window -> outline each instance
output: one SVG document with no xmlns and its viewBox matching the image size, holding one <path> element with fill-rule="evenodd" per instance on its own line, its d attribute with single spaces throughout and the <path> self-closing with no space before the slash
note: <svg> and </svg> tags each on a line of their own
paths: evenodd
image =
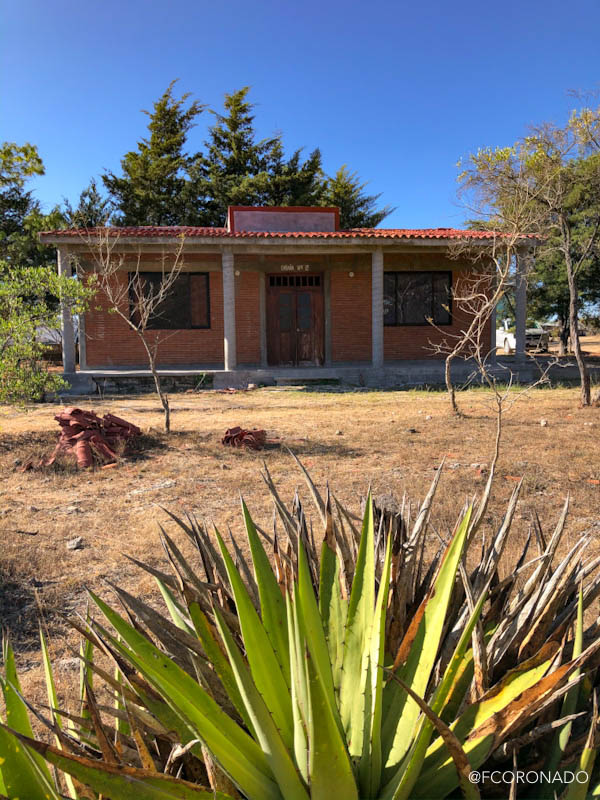
<svg viewBox="0 0 600 800">
<path fill-rule="evenodd" d="M 451 292 L 452 272 L 384 272 L 384 324 L 388 326 L 425 325 L 430 321 L 438 325 L 450 325 L 452 321 L 451 314 Z"/>
<path fill-rule="evenodd" d="M 181 273 L 175 280 L 163 302 L 158 306 L 148 322 L 148 329 L 154 329 L 173 330 L 210 327 L 209 278 L 208 273 Z M 139 272 L 139 278 L 142 292 L 148 296 L 155 296 L 159 289 L 163 276 L 162 272 Z M 130 317 L 133 322 L 139 317 L 135 307 L 135 293 L 132 289 L 130 297 Z M 129 277 L 130 285 L 136 275 L 130 273 Z"/>
</svg>

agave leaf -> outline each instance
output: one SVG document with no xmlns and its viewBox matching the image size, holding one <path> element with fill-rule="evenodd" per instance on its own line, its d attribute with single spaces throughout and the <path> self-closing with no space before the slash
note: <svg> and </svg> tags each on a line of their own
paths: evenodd
<svg viewBox="0 0 600 800">
<path fill-rule="evenodd" d="M 176 599 L 166 584 L 157 577 L 156 582 L 172 619 L 174 624 L 180 629 L 192 636 L 194 635 L 194 630 L 190 623 L 183 607 Z"/>
<path fill-rule="evenodd" d="M 365 719 L 365 704 L 365 691 L 369 661 L 369 653 L 375 598 L 374 529 L 372 497 L 370 491 L 366 502 L 359 548 L 348 607 L 345 635 L 342 678 L 340 688 L 340 716 L 351 756 L 359 758 L 362 752 Z"/>
<path fill-rule="evenodd" d="M 318 490 L 312 480 L 308 472 L 298 457 L 288 448 L 286 448 L 300 469 L 304 477 L 315 505 L 321 519 L 322 524 L 326 526 L 326 509 L 325 504 Z"/>
<path fill-rule="evenodd" d="M 392 537 L 388 536 L 372 627 L 369 658 L 371 685 L 367 696 L 372 701 L 365 725 L 363 751 L 360 764 L 360 781 L 362 791 L 369 797 L 375 797 L 380 786 L 382 766 L 382 749 L 381 732 L 383 708 L 383 698 L 386 614 L 389 589 L 391 563 Z"/>
<path fill-rule="evenodd" d="M 4 695 L 6 725 L 18 733 L 32 737 L 33 733 L 26 705 L 22 698 L 22 692 L 15 663 L 14 652 L 8 637 L 4 637 L 3 644 L 4 677 L 0 677 L 0 686 Z M 31 785 L 53 786 L 53 782 L 48 768 L 44 760 L 35 754 L 23 753 L 22 748 L 18 748 L 17 754 L 15 742 L 3 735 L 3 740 L 0 744 L 0 756 L 5 747 L 10 747 L 16 754 L 3 762 L 0 766 L 6 788 L 9 794 L 14 791 L 17 797 L 20 791 L 13 789 L 22 785 L 18 773 L 23 770 L 23 781 L 31 781 Z"/>
<path fill-rule="evenodd" d="M 79 781 L 112 800 L 130 800 L 134 797 L 138 800 L 230 800 L 227 795 L 206 790 L 199 786 L 171 776 L 146 770 L 103 762 L 66 753 L 48 744 L 40 742 L 18 734 L 13 735 L 20 740 L 21 746 L 25 745 L 30 750 L 37 753 L 59 769 L 70 774 Z M 23 795 L 29 800 L 34 800 L 34 795 Z"/>
<path fill-rule="evenodd" d="M 336 541 L 331 510 L 331 498 L 328 490 L 326 502 L 326 519 L 325 532 L 322 545 L 319 586 L 319 611 L 321 616 L 330 659 L 334 688 L 338 692 L 341 684 L 345 625 L 347 612 L 347 602 L 342 596 L 341 587 L 340 560 L 336 551 Z"/>
<path fill-rule="evenodd" d="M 315 595 L 304 539 L 300 538 L 298 544 L 298 579 L 293 601 L 297 606 L 301 632 L 312 658 L 312 664 L 319 676 L 325 697 L 330 705 L 331 712 L 341 731 L 342 727 L 336 701 L 331 664 L 322 620 Z M 299 650 L 299 654 L 303 654 L 303 650 Z"/>
<path fill-rule="evenodd" d="M 47 643 L 41 627 L 40 628 L 40 638 L 48 701 L 51 711 L 53 721 L 58 728 L 62 728 L 62 723 L 60 715 L 55 713 L 54 709 L 57 709 L 59 705 Z M 78 794 L 72 779 L 70 775 L 65 775 L 65 779 L 69 795 L 73 800 L 77 800 Z M 62 750 L 62 745 L 59 735 L 55 735 L 56 746 Z"/>
<path fill-rule="evenodd" d="M 298 617 L 298 610 L 296 601 L 292 604 L 291 595 L 287 591 L 285 595 L 288 626 L 288 633 L 291 675 L 291 694 L 294 735 L 294 749 L 295 761 L 304 780 L 309 783 L 308 741 L 309 709 L 307 668 L 304 656 L 304 637 L 300 630 L 300 621 Z M 297 593 L 296 586 L 292 590 Z"/>
<path fill-rule="evenodd" d="M 86 697 L 87 705 L 95 732 L 98 744 L 102 753 L 103 758 L 107 763 L 114 764 L 120 763 L 120 759 L 116 750 L 109 737 L 108 732 L 102 720 L 93 691 L 89 684 L 86 684 Z"/>
<path fill-rule="evenodd" d="M 192 600 L 188 605 L 188 609 L 193 622 L 196 633 L 206 653 L 208 659 L 221 682 L 224 689 L 232 704 L 252 732 L 252 724 L 246 712 L 244 703 L 240 694 L 230 665 L 217 638 L 216 629 L 198 603 Z"/>
<path fill-rule="evenodd" d="M 445 747 L 450 755 L 458 777 L 458 782 L 466 800 L 480 800 L 480 794 L 476 784 L 468 780 L 471 769 L 468 757 L 460 742 L 452 731 L 433 711 L 424 700 L 399 678 L 392 673 L 391 677 L 398 683 L 415 703 L 438 732 Z M 440 793 L 432 796 L 443 797 L 454 787 L 450 786 L 446 788 L 440 787 Z"/>
<path fill-rule="evenodd" d="M 513 730 L 533 717 L 546 706 L 548 700 L 554 700 L 557 692 L 572 672 L 580 667 L 600 648 L 600 641 L 596 641 L 576 658 L 546 675 L 553 662 L 558 646 L 555 642 L 548 642 L 537 655 L 520 665 L 509 673 L 478 702 L 467 708 L 452 728 L 468 755 L 473 768 L 477 769 Z M 414 797 L 435 796 L 442 788 L 446 789 L 449 777 L 452 773 L 452 766 L 447 759 L 438 739 L 430 747 L 418 785 Z"/>
<path fill-rule="evenodd" d="M 587 794 L 594 767 L 597 751 L 597 744 L 598 708 L 596 695 L 594 695 L 593 712 L 589 730 L 585 745 L 581 753 L 578 764 L 577 775 L 583 772 L 587 776 L 586 780 L 580 783 L 576 780 L 572 782 L 564 796 L 564 800 L 585 800 L 586 796 L 596 797 L 598 787 L 592 791 L 591 795 Z"/>
<path fill-rule="evenodd" d="M 256 733 L 256 737 L 264 752 L 283 795 L 288 800 L 309 800 L 309 796 L 271 715 L 259 691 L 227 626 L 217 608 L 215 608 L 215 616 L 218 628 L 226 649 L 242 697 Z"/>
<path fill-rule="evenodd" d="M 293 739 L 291 704 L 289 689 L 265 628 L 250 598 L 239 573 L 219 533 L 215 531 L 235 601 L 240 625 L 251 672 L 258 688 L 270 711 L 288 749 L 292 749 Z"/>
<path fill-rule="evenodd" d="M 553 772 L 557 768 L 564 755 L 571 733 L 572 723 L 568 721 L 561 730 L 557 732 L 552 742 L 545 768 Z M 582 653 L 583 641 L 583 594 L 581 586 L 578 597 L 578 607 L 573 648 L 573 658 L 577 658 Z M 576 710 L 580 687 L 575 685 L 564 697 L 561 712 L 561 718 L 573 714 Z M 574 670 L 573 679 L 579 676 L 580 670 Z"/>
<path fill-rule="evenodd" d="M 310 704 L 309 725 L 309 764 L 311 795 L 311 800 L 331 800 L 334 796 L 346 800 L 360 800 L 350 758 L 343 735 L 340 729 L 338 716 L 333 712 L 328 688 L 323 685 L 322 678 L 309 648 L 305 650 Z"/>
<path fill-rule="evenodd" d="M 389 783 L 382 796 L 382 800 L 392 796 L 394 800 L 409 800 L 412 791 L 419 777 L 428 747 L 435 728 L 431 719 L 424 719 L 421 729 L 404 761 L 395 776 Z M 457 644 L 455 651 L 435 692 L 431 704 L 431 710 L 438 716 L 442 711 L 453 687 L 460 669 L 464 662 L 465 654 L 475 627 L 480 619 L 489 588 L 489 581 L 480 595 L 476 604 Z"/>
<path fill-rule="evenodd" d="M 21 734 L 0 723 L 0 771 L 2 790 L 10 798 L 28 800 L 61 800 L 50 777 L 48 767 L 39 754 L 28 749 L 19 741 Z"/>
<path fill-rule="evenodd" d="M 203 740 L 224 770 L 249 798 L 257 800 L 267 799 L 280 800 L 280 795 L 263 752 L 253 739 L 244 732 L 192 678 L 94 594 L 90 592 L 91 598 L 121 637 L 127 646 L 111 638 L 112 645 L 157 689 L 177 714 L 199 738 Z M 153 711 L 151 703 L 148 708 Z"/>
<path fill-rule="evenodd" d="M 286 611 L 286 605 L 274 573 L 245 502 L 242 499 L 242 510 L 253 562 L 255 578 L 258 588 L 262 620 L 266 632 L 270 640 L 288 688 L 290 684 L 290 674 L 289 651 Z"/>
<path fill-rule="evenodd" d="M 424 696 L 435 663 L 460 560 L 462 555 L 469 529 L 472 508 L 468 508 L 448 545 L 433 585 L 422 602 L 403 640 L 394 664 L 394 672 L 403 664 L 400 674 L 403 682 L 408 684 L 420 697 Z M 390 690 L 391 698 L 383 728 L 383 740 L 387 750 L 384 754 L 386 770 L 385 778 L 389 780 L 408 751 L 414 737 L 414 729 L 420 709 L 415 703 L 406 703 L 407 695 L 398 691 Z M 399 689 L 395 681 L 394 686 Z"/>
</svg>

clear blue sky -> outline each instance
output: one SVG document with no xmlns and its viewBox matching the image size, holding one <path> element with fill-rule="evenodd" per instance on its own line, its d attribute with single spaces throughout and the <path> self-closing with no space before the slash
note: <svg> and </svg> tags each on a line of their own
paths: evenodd
<svg viewBox="0 0 600 800">
<path fill-rule="evenodd" d="M 600 87 L 600 3 L 596 0 L 510 0 L 493 4 L 472 0 L 369 1 L 337 0 L 230 0 L 226 3 L 202 0 L 86 0 L 4 0 L 1 25 L 0 140 L 36 143 L 47 171 L 32 187 L 47 210 L 64 196 L 75 202 L 82 188 L 105 169 L 118 171 L 120 159 L 144 134 L 147 119 L 139 110 L 149 109 L 173 78 L 180 78 L 178 86 L 209 106 L 219 108 L 224 93 L 251 84 L 259 135 L 282 131 L 287 149 L 321 147 L 327 172 L 345 163 L 369 183 L 369 189 L 398 210 L 383 224 L 389 227 L 460 226 L 465 216 L 455 200 L 457 158 L 480 146 L 509 144 L 525 132 L 527 125 L 544 120 L 564 121 L 575 102 L 568 94 L 570 89 L 588 90 Z M 190 137 L 190 149 L 201 149 L 210 115 L 204 113 Z"/>
</svg>

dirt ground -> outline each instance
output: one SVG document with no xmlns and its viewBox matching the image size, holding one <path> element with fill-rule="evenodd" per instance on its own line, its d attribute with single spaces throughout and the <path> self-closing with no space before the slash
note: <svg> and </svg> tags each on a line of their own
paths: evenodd
<svg viewBox="0 0 600 800">
<path fill-rule="evenodd" d="M 76 668 L 65 644 L 74 640 L 55 613 L 85 610 L 85 585 L 105 593 L 106 578 L 148 597 L 155 591 L 152 580 L 123 558 L 124 552 L 156 565 L 165 563 L 157 534 L 159 521 L 170 533 L 175 529 L 160 505 L 178 513 L 188 510 L 243 539 L 238 503 L 241 490 L 256 520 L 269 529 L 273 510 L 259 472 L 264 458 L 284 498 L 290 501 L 297 486 L 308 507 L 311 503 L 302 479 L 284 445 L 299 455 L 321 488 L 327 480 L 340 500 L 357 513 L 369 483 L 376 495 L 406 493 L 416 504 L 422 500 L 442 458 L 447 459 L 433 516 L 433 524 L 442 536 L 449 532 L 465 500 L 482 491 L 493 445 L 495 420 L 489 392 L 475 389 L 459 394 L 464 418 L 450 416 L 445 393 L 417 391 L 394 392 L 285 389 L 264 389 L 229 394 L 210 391 L 172 395 L 172 435 L 161 434 L 162 419 L 155 396 L 118 397 L 77 403 L 100 413 L 109 411 L 142 427 L 145 447 L 112 468 L 81 472 L 63 467 L 23 472 L 18 469 L 29 457 L 51 452 L 59 431 L 53 418 L 63 405 L 41 404 L 24 411 L 0 406 L 0 528 L 2 547 L 0 558 L 0 613 L 3 627 L 9 628 L 28 687 L 42 686 L 37 640 L 38 603 L 45 608 L 53 633 L 53 657 L 66 671 Z M 488 519 L 488 532 L 499 524 L 501 512 L 517 480 L 524 475 L 524 489 L 512 535 L 515 548 L 526 534 L 533 510 L 538 513 L 544 530 L 552 529 L 567 494 L 572 501 L 565 546 L 582 530 L 600 529 L 600 408 L 578 408 L 578 389 L 538 389 L 519 399 L 505 419 L 501 459 Z M 272 444 L 261 453 L 228 449 L 219 443 L 225 429 L 237 425 L 267 429 Z M 69 551 L 65 544 L 75 536 L 83 537 L 83 549 Z"/>
</svg>

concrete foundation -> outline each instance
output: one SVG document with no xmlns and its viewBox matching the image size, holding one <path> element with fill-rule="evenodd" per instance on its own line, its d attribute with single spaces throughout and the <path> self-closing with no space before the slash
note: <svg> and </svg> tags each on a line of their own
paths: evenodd
<svg viewBox="0 0 600 800">
<path fill-rule="evenodd" d="M 417 387 L 421 386 L 440 387 L 444 386 L 444 361 L 419 360 L 387 363 L 379 368 L 374 368 L 370 362 L 337 365 L 328 367 L 277 368 L 241 367 L 234 370 L 217 369 L 213 367 L 163 368 L 159 370 L 168 392 L 207 388 L 246 388 L 248 384 L 265 385 L 287 385 L 329 383 L 334 382 L 343 385 L 385 389 Z M 78 395 L 112 393 L 132 393 L 155 390 L 149 370 L 125 369 L 84 370 L 64 375 L 71 388 L 63 394 Z M 524 384 L 535 382 L 541 372 L 533 359 L 516 359 L 512 357 L 499 357 L 492 369 L 495 376 L 500 382 L 508 382 L 512 376 L 513 382 Z M 482 385 L 473 363 L 458 361 L 453 364 L 452 378 L 457 387 L 465 385 Z M 561 382 L 579 379 L 575 362 L 571 365 L 552 368 L 549 378 Z M 600 368 L 590 370 L 600 378 Z"/>
</svg>

